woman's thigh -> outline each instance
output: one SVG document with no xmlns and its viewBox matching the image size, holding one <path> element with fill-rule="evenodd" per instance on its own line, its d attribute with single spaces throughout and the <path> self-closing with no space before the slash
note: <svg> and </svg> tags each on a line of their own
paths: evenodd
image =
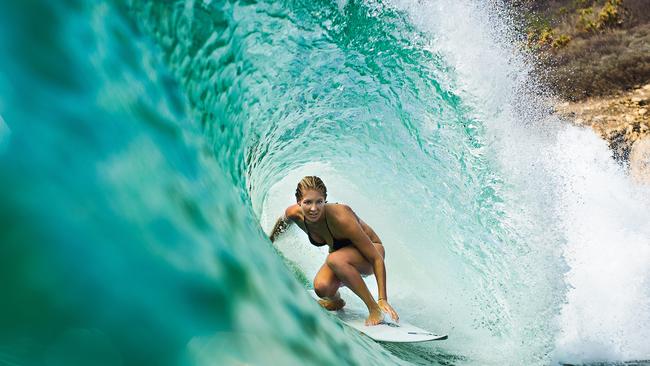
<svg viewBox="0 0 650 366">
<path fill-rule="evenodd" d="M 326 263 L 330 267 L 339 263 L 344 263 L 353 265 L 362 275 L 370 275 L 374 273 L 373 267 L 371 263 L 367 261 L 367 260 L 355 246 L 347 246 L 329 254 Z M 373 243 L 383 259 L 385 254 L 383 245 L 378 243 Z"/>
</svg>

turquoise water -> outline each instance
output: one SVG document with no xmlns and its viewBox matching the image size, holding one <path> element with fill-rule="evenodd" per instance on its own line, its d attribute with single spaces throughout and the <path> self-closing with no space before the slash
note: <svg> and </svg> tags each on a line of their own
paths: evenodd
<svg viewBox="0 0 650 366">
<path fill-rule="evenodd" d="M 35 0 L 2 4 L 0 13 L 0 190 L 1 238 L 0 364 L 15 365 L 240 365 L 549 364 L 559 360 L 608 361 L 649 358 L 644 325 L 650 318 L 649 230 L 642 219 L 650 207 L 644 188 L 633 185 L 610 159 L 605 145 L 587 133 L 552 122 L 527 75 L 527 59 L 518 53 L 503 8 L 470 2 L 252 1 L 65 1 L 56 3 Z M 448 341 L 433 344 L 391 345 L 374 343 L 343 326 L 317 306 L 303 290 L 325 257 L 293 228 L 274 246 L 265 238 L 275 218 L 291 203 L 296 182 L 306 173 L 323 176 L 332 200 L 349 203 L 386 242 L 389 296 L 404 320 L 451 335 Z"/>
</svg>

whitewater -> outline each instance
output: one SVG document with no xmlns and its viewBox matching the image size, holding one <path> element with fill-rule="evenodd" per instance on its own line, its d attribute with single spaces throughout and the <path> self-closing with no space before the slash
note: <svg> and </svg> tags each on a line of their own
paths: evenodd
<svg viewBox="0 0 650 366">
<path fill-rule="evenodd" d="M 13 365 L 409 365 L 535 365 L 650 360 L 650 188 L 636 184 L 594 132 L 569 125 L 552 115 L 552 95 L 537 85 L 514 18 L 505 3 L 464 0 L 395 1 L 139 1 L 135 0 L 50 2 L 37 0 L 0 4 L 0 223 L 0 364 Z M 275 221 L 293 201 L 297 182 L 305 175 L 319 175 L 328 187 L 328 201 L 346 203 L 375 230 L 385 244 L 389 300 L 406 322 L 449 335 L 448 341 L 408 345 L 376 343 L 346 327 L 320 308 L 305 291 L 327 253 L 313 246 L 295 226 L 273 244 L 266 238 Z M 350 302 L 360 301 L 344 289 L 343 297 Z M 365 281 L 376 292 L 373 277 Z"/>
</svg>

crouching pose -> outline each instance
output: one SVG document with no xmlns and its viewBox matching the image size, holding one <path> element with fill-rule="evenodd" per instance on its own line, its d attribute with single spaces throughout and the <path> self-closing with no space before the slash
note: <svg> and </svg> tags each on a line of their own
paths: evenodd
<svg viewBox="0 0 650 366">
<path fill-rule="evenodd" d="M 321 299 L 319 303 L 328 310 L 338 310 L 346 305 L 338 290 L 340 286 L 346 286 L 362 299 L 370 312 L 366 322 L 367 326 L 381 323 L 383 316 L 382 311 L 388 313 L 394 321 L 398 321 L 398 315 L 388 302 L 386 287 L 386 272 L 384 260 L 385 252 L 381 241 L 371 227 L 358 217 L 348 205 L 327 203 L 327 190 L 321 179 L 315 176 L 306 176 L 299 182 L 295 194 L 297 202 L 286 209 L 285 216 L 278 219 L 270 236 L 272 242 L 293 222 L 297 224 L 307 235 L 311 243 L 316 246 L 329 245 L 329 253 L 324 263 L 314 278 L 314 290 Z M 375 275 L 379 291 L 379 297 L 376 302 L 361 276 Z"/>
</svg>

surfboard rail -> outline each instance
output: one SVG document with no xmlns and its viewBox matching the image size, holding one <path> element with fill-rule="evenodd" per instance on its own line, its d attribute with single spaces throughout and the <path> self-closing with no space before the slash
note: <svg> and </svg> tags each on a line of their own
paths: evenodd
<svg viewBox="0 0 650 366">
<path fill-rule="evenodd" d="M 384 321 L 378 325 L 370 326 L 365 325 L 365 321 L 367 316 L 367 311 L 353 306 L 347 306 L 340 310 L 330 311 L 330 313 L 335 314 L 340 321 L 362 333 L 374 340 L 379 342 L 400 343 L 415 343 L 433 341 L 448 340 L 448 334 L 439 335 L 435 333 L 415 326 L 404 321 L 397 323 L 390 321 Z M 308 292 L 316 301 L 320 298 L 312 290 Z"/>
</svg>

